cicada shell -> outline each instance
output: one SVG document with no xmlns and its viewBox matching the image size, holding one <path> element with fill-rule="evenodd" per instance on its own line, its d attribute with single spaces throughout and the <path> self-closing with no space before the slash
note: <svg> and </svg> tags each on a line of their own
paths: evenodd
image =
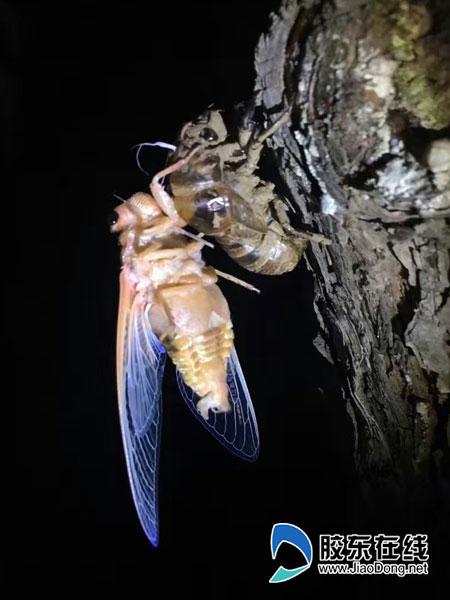
<svg viewBox="0 0 450 600">
<path fill-rule="evenodd" d="M 182 397 L 193 414 L 222 445 L 241 458 L 252 461 L 257 458 L 259 450 L 258 428 L 250 396 L 234 346 L 232 325 L 227 302 L 216 283 L 217 275 L 214 269 L 206 267 L 201 257 L 202 239 L 190 239 L 182 228 L 182 221 L 162 214 L 158 205 L 150 194 L 138 193 L 116 208 L 117 216 L 111 230 L 118 233 L 122 251 L 122 263 L 117 334 L 117 382 L 120 420 L 128 474 L 135 506 L 144 531 L 152 544 L 157 547 L 159 536 L 158 509 L 158 462 L 160 443 L 162 406 L 162 383 L 168 354 L 176 366 L 178 386 Z"/>
<path fill-rule="evenodd" d="M 169 179 L 171 192 L 173 196 L 173 210 L 187 223 L 206 235 L 213 236 L 231 258 L 247 270 L 268 275 L 279 275 L 295 269 L 310 241 L 329 243 L 323 235 L 294 229 L 290 224 L 283 199 L 276 194 L 272 183 L 262 180 L 257 174 L 259 159 L 265 140 L 285 124 L 289 116 L 286 112 L 275 124 L 256 138 L 250 129 L 240 129 L 239 142 L 228 141 L 228 133 L 219 110 L 208 110 L 192 122 L 185 124 L 180 133 L 178 144 L 169 159 L 170 165 L 153 178 L 153 187 L 166 175 Z M 163 210 L 168 210 L 167 206 L 162 205 Z"/>
</svg>

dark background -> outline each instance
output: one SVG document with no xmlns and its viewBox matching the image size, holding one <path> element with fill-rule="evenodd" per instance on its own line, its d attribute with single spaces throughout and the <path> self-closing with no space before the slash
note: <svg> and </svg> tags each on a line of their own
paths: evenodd
<svg viewBox="0 0 450 600">
<path fill-rule="evenodd" d="M 354 598 L 424 591 L 432 598 L 437 591 L 441 549 L 436 538 L 431 538 L 431 577 L 320 577 L 314 568 L 290 582 L 273 587 L 267 582 L 279 564 L 298 567 L 298 556 L 284 547 L 277 561 L 271 561 L 269 539 L 272 524 L 283 520 L 299 525 L 311 536 L 316 551 L 319 533 L 405 533 L 412 522 L 417 533 L 427 520 L 420 513 L 404 524 L 381 505 L 377 515 L 369 517 L 362 502 L 353 465 L 353 433 L 344 402 L 336 392 L 334 371 L 311 346 L 317 327 L 312 305 L 312 278 L 303 263 L 294 273 L 273 279 L 245 273 L 219 250 L 208 253 L 209 262 L 262 288 L 261 297 L 224 281 L 222 286 L 231 306 L 239 355 L 256 408 L 262 440 L 261 458 L 256 464 L 246 464 L 227 454 L 187 411 L 177 391 L 172 367 L 166 370 L 160 487 L 161 543 L 154 551 L 140 529 L 129 491 L 116 409 L 114 355 L 120 250 L 106 223 L 117 194 L 126 197 L 148 186 L 147 178 L 137 169 L 131 147 L 140 141 L 174 141 L 179 127 L 211 104 L 227 109 L 252 95 L 254 50 L 259 34 L 268 28 L 268 14 L 279 2 L 147 2 L 0 3 L 0 13 L 6 60 L 2 62 L 4 105 L 3 144 L 14 186 L 14 195 L 3 198 L 3 224 L 13 241 L 3 244 L 7 291 L 8 350 L 14 361 L 12 395 L 16 411 L 15 442 L 10 449 L 15 481 L 10 489 L 12 535 L 6 539 L 7 577 L 17 590 L 26 585 L 37 591 L 90 590 L 96 584 L 125 593 L 142 589 L 145 595 L 169 594 L 181 583 L 184 597 L 230 598 L 253 594 L 306 598 L 336 592 Z M 141 159 L 150 173 L 164 166 L 165 152 L 156 149 L 144 151 Z"/>
</svg>

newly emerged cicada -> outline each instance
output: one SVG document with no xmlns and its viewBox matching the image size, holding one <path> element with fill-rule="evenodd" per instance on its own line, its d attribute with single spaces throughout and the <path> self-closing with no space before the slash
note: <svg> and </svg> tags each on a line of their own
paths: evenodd
<svg viewBox="0 0 450 600">
<path fill-rule="evenodd" d="M 151 194 L 137 193 L 116 208 L 116 219 L 110 230 L 119 234 L 122 262 L 117 337 L 117 381 L 120 421 L 131 490 L 142 527 L 152 544 L 156 547 L 159 537 L 158 514 L 158 464 L 162 402 L 161 388 L 167 353 L 176 366 L 179 389 L 187 405 L 202 423 L 227 449 L 247 460 L 256 460 L 259 449 L 259 437 L 253 406 L 234 346 L 232 324 L 227 302 L 216 283 L 219 272 L 203 263 L 201 253 L 205 241 L 182 229 L 183 222 L 179 217 L 163 215 L 159 205 L 170 202 L 170 198 L 161 186 L 153 184 Z"/>
<path fill-rule="evenodd" d="M 206 235 L 213 236 L 229 255 L 244 268 L 261 274 L 278 275 L 292 270 L 298 263 L 310 241 L 329 242 L 323 235 L 294 229 L 290 224 L 284 201 L 274 192 L 274 184 L 263 180 L 256 174 L 264 141 L 287 122 L 289 114 L 285 114 L 263 133 L 256 137 L 252 127 L 243 127 L 239 130 L 238 141 L 229 141 L 229 135 L 219 110 L 208 110 L 195 120 L 186 124 L 181 131 L 177 145 L 169 160 L 169 166 L 154 177 L 153 182 L 158 182 L 168 175 L 173 204 L 163 207 L 167 214 L 178 215 L 187 223 Z"/>
</svg>

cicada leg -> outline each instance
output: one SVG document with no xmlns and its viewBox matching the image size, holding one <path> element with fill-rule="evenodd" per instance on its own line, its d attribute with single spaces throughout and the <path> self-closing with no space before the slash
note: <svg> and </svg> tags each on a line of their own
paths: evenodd
<svg viewBox="0 0 450 600">
<path fill-rule="evenodd" d="M 331 240 L 324 235 L 306 231 L 296 230 L 290 223 L 286 211 L 285 205 L 281 199 L 278 198 L 273 201 L 273 205 L 280 224 L 285 232 L 294 239 L 309 241 L 314 241 L 319 243 L 330 244 Z"/>
<path fill-rule="evenodd" d="M 190 159 L 201 147 L 195 147 L 187 156 L 175 162 L 156 174 L 152 179 L 150 186 L 151 192 L 155 200 L 163 212 L 181 226 L 185 226 L 187 224 L 179 215 L 176 209 L 173 199 L 166 191 L 160 182 L 161 179 L 177 171 L 187 164 Z"/>
<path fill-rule="evenodd" d="M 289 120 L 291 112 L 287 111 L 270 127 L 265 131 L 253 142 L 246 148 L 247 159 L 243 166 L 238 170 L 244 174 L 251 174 L 256 170 L 263 147 L 264 141 L 271 136 Z"/>
</svg>

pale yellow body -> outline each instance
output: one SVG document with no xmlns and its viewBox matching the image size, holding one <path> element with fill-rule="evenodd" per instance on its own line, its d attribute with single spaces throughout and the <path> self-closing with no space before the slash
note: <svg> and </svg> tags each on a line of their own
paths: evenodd
<svg viewBox="0 0 450 600">
<path fill-rule="evenodd" d="M 152 329 L 164 346 L 183 377 L 185 382 L 201 398 L 196 407 L 204 418 L 208 420 L 208 411 L 224 412 L 230 410 L 227 383 L 227 363 L 233 347 L 233 331 L 227 301 L 216 284 L 217 275 L 213 269 L 206 267 L 201 257 L 202 240 L 193 241 L 185 236 L 180 228 L 184 222 L 163 215 L 150 194 L 139 193 L 117 208 L 118 220 L 112 229 L 119 232 L 122 249 L 123 268 L 129 290 L 134 296 L 133 300 L 148 306 L 148 315 Z M 131 301 L 124 306 L 131 306 Z"/>
</svg>

